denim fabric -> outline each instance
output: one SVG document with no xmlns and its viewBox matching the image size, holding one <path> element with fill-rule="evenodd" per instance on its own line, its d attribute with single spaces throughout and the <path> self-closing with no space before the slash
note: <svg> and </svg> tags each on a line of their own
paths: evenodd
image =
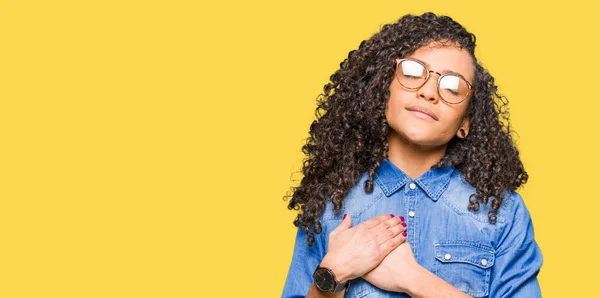
<svg viewBox="0 0 600 298">
<path fill-rule="evenodd" d="M 430 170 L 414 180 L 388 160 L 383 160 L 375 179 L 374 190 L 371 194 L 364 191 L 364 183 L 368 176 L 365 172 L 357 184 L 352 188 L 344 200 L 341 212 L 337 214 L 333 212 L 333 204 L 329 201 L 320 219 L 323 226 L 323 233 L 315 234 L 315 242 L 310 248 L 306 242 L 306 231 L 297 230 L 292 260 L 281 297 L 305 297 L 313 281 L 312 274 L 327 252 L 328 233 L 339 225 L 345 213 L 352 217 L 352 227 L 377 215 L 388 213 L 404 216 L 407 224 L 407 240 L 411 245 L 416 259 L 419 264 L 465 293 L 474 297 L 541 297 L 537 276 L 542 264 L 542 253 L 535 240 L 531 218 L 522 198 L 517 192 L 505 193 L 504 200 L 497 214 L 497 223 L 493 225 L 488 222 L 488 212 L 491 206 L 482 204 L 477 212 L 467 210 L 469 196 L 475 192 L 475 188 L 467 182 L 461 172 L 452 167 Z M 352 281 L 344 297 L 410 297 L 404 293 L 397 293 L 381 290 L 359 277 Z"/>
</svg>

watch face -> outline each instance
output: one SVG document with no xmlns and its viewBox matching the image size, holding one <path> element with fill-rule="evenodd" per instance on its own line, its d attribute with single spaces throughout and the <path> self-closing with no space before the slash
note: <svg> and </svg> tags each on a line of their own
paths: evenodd
<svg viewBox="0 0 600 298">
<path fill-rule="evenodd" d="M 320 268 L 315 271 L 315 272 L 313 276 L 315 283 L 320 290 L 323 291 L 332 291 L 335 285 L 335 281 L 332 274 L 331 273 L 328 269 L 324 268 Z"/>
</svg>

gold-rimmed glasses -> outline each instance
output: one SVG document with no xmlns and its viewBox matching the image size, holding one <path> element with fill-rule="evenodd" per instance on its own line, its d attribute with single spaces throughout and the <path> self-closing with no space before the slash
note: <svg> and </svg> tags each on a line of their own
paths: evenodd
<svg viewBox="0 0 600 298">
<path fill-rule="evenodd" d="M 429 78 L 431 72 L 438 74 L 437 87 L 437 92 L 441 99 L 450 104 L 457 104 L 463 101 L 474 91 L 474 87 L 461 75 L 457 73 L 449 73 L 441 74 L 438 72 L 431 70 L 419 60 L 409 58 L 399 59 L 398 58 L 394 60 L 396 67 L 395 75 L 399 83 L 404 87 L 411 90 L 417 90 L 425 84 Z"/>
</svg>

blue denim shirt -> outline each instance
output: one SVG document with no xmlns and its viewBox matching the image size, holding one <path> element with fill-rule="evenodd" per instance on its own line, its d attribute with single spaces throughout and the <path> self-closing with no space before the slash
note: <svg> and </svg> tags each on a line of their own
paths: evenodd
<svg viewBox="0 0 600 298">
<path fill-rule="evenodd" d="M 375 179 L 373 193 L 364 192 L 364 182 L 369 176 L 364 172 L 359 181 L 350 191 L 344 200 L 340 214 L 333 213 L 333 204 L 328 200 L 325 211 L 320 218 L 323 228 L 322 234 L 314 234 L 316 240 L 310 248 L 306 242 L 306 232 L 298 229 L 291 263 L 281 297 L 305 297 L 313 281 L 312 274 L 327 252 L 328 234 L 339 225 L 345 213 L 352 217 L 352 227 L 377 215 L 388 213 L 404 216 L 407 224 L 407 241 L 411 244 L 415 258 L 420 265 L 472 297 L 541 297 L 537 276 L 542 264 L 542 253 L 535 240 L 531 218 L 522 198 L 517 192 L 505 193 L 505 198 L 497 214 L 497 221 L 494 226 L 488 222 L 488 212 L 491 206 L 482 204 L 477 212 L 468 210 L 469 197 L 476 189 L 467 182 L 461 172 L 453 167 L 429 170 L 415 180 L 386 159 L 382 163 Z M 352 280 L 344 297 L 410 297 L 404 293 L 390 292 L 377 288 L 360 277 Z"/>
</svg>

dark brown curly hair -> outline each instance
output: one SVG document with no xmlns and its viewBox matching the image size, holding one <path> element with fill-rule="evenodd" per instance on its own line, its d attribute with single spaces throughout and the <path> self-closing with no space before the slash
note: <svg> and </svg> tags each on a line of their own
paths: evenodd
<svg viewBox="0 0 600 298">
<path fill-rule="evenodd" d="M 475 91 L 470 100 L 468 109 L 471 119 L 468 136 L 463 139 L 455 137 L 449 141 L 444 157 L 431 168 L 455 166 L 477 190 L 471 195 L 468 209 L 477 211 L 481 203 L 488 204 L 489 197 L 493 197 L 488 215 L 490 224 L 495 224 L 497 211 L 503 200 L 504 191 L 513 191 L 528 181 L 528 176 L 519 157 L 519 153 L 512 141 L 507 99 L 498 93 L 493 77 L 478 63 L 474 54 L 476 37 L 448 16 L 440 16 L 430 12 L 418 16 L 409 14 L 400 18 L 396 23 L 383 25 L 380 31 L 367 40 L 361 42 L 358 49 L 351 51 L 324 87 L 317 100 L 316 119 L 310 126 L 310 134 L 302 148 L 305 157 L 302 168 L 303 177 L 299 186 L 291 188 L 283 200 L 290 198 L 288 209 L 302 210 L 293 222 L 295 226 L 307 231 L 307 245 L 312 246 L 314 239 L 313 231 L 319 234 L 323 231 L 319 218 L 324 212 L 327 200 L 332 200 L 335 212 L 339 213 L 345 196 L 366 171 L 369 176 L 364 185 L 365 192 L 373 192 L 373 181 L 382 160 L 387 159 L 388 144 L 387 139 L 389 128 L 385 115 L 386 104 L 389 97 L 389 85 L 394 76 L 393 59 L 405 57 L 421 47 L 434 42 L 466 49 L 471 55 L 475 74 L 474 83 Z"/>
</svg>

